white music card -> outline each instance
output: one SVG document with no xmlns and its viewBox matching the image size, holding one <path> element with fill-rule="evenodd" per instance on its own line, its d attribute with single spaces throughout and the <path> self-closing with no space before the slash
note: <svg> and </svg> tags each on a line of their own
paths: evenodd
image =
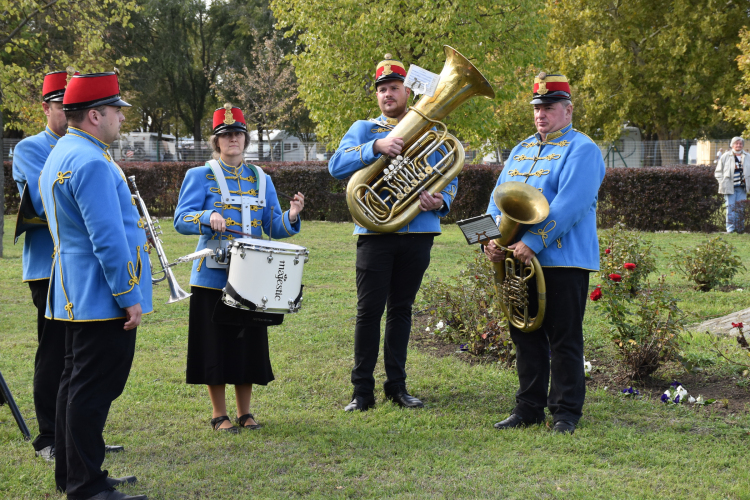
<svg viewBox="0 0 750 500">
<path fill-rule="evenodd" d="M 431 97 L 434 96 L 440 77 L 439 75 L 415 65 L 411 65 L 405 79 L 404 86 L 410 88 L 414 94 L 424 94 Z"/>
<path fill-rule="evenodd" d="M 472 244 L 481 243 L 485 244 L 492 240 L 500 237 L 501 235 L 495 222 L 491 215 L 486 214 L 479 216 L 459 221 L 458 220 L 457 224 L 463 233 L 466 239 L 468 244 Z"/>
</svg>

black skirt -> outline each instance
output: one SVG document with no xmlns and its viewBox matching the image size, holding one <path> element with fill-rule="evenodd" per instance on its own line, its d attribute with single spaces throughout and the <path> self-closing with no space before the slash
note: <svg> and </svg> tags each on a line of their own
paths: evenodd
<svg viewBox="0 0 750 500">
<path fill-rule="evenodd" d="M 220 290 L 196 287 L 191 287 L 186 378 L 187 384 L 213 385 L 234 384 L 254 384 L 265 385 L 274 380 L 269 354 L 267 326 L 248 326 L 217 325 L 212 320 L 214 309 L 222 294 Z"/>
</svg>

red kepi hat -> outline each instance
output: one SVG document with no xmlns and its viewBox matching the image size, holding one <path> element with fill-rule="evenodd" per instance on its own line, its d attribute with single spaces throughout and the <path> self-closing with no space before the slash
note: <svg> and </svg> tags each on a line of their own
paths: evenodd
<svg viewBox="0 0 750 500">
<path fill-rule="evenodd" d="M 407 74 L 403 63 L 397 60 L 393 59 L 392 55 L 388 53 L 383 61 L 379 62 L 376 67 L 375 80 L 376 88 L 378 84 L 386 81 L 395 80 L 404 81 Z"/>
<path fill-rule="evenodd" d="M 44 102 L 62 102 L 69 76 L 70 77 L 81 74 L 69 67 L 64 71 L 58 71 L 45 74 L 42 91 Z"/>
<path fill-rule="evenodd" d="M 564 75 L 558 74 L 549 74 L 542 72 L 535 77 L 533 88 L 533 99 L 530 104 L 536 104 L 551 103 L 563 100 L 571 100 L 571 90 L 567 79 Z"/>
<path fill-rule="evenodd" d="M 63 111 L 76 111 L 106 105 L 118 107 L 130 107 L 131 105 L 121 99 L 118 78 L 116 72 L 106 72 L 73 76 L 66 90 L 63 101 Z"/>
<path fill-rule="evenodd" d="M 213 134 L 216 135 L 233 131 L 238 131 L 247 132 L 246 122 L 243 114 L 240 108 L 231 106 L 231 104 L 227 103 L 221 108 L 216 109 L 213 115 Z"/>
</svg>

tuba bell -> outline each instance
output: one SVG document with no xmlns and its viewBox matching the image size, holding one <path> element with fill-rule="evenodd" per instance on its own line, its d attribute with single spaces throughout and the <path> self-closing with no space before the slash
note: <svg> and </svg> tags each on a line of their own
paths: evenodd
<svg viewBox="0 0 750 500">
<path fill-rule="evenodd" d="M 444 48 L 446 59 L 434 96 L 424 96 L 389 133 L 387 137 L 401 137 L 405 141 L 402 154 L 393 159 L 383 155 L 375 161 L 355 173 L 347 185 L 346 198 L 349 211 L 357 224 L 372 231 L 386 233 L 397 231 L 419 214 L 419 194 L 423 191 L 433 194 L 440 192 L 460 173 L 464 164 L 464 150 L 457 138 L 447 132 L 446 126 L 440 121 L 469 98 L 479 95 L 492 99 L 495 93 L 488 81 L 466 58 L 447 44 Z M 430 165 L 427 158 L 437 151 L 443 157 L 434 165 Z"/>
<path fill-rule="evenodd" d="M 549 203 L 542 193 L 535 188 L 522 182 L 513 181 L 500 184 L 493 192 L 493 198 L 502 215 L 499 228 L 501 236 L 493 241 L 500 248 L 506 250 L 505 259 L 501 262 L 492 262 L 495 288 L 500 300 L 500 307 L 510 324 L 524 332 L 531 332 L 540 328 L 544 319 L 546 304 L 546 287 L 542 269 L 537 258 L 533 257 L 530 266 L 513 257 L 513 251 L 506 248 L 512 243 L 521 226 L 536 224 L 546 219 L 549 213 Z M 535 279 L 537 291 L 538 307 L 536 316 L 530 317 L 528 284 L 531 279 Z"/>
</svg>

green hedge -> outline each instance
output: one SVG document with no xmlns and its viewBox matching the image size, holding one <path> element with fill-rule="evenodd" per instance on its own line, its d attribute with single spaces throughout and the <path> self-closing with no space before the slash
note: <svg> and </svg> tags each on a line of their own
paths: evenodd
<svg viewBox="0 0 750 500">
<path fill-rule="evenodd" d="M 713 168 L 708 166 L 664 166 L 666 167 L 608 169 L 599 194 L 598 224 L 602 227 L 609 227 L 622 220 L 627 227 L 647 231 L 671 230 L 714 231 L 721 226 L 723 197 L 717 194 L 717 184 L 713 176 Z M 309 220 L 352 221 L 345 202 L 346 180 L 336 180 L 328 173 L 327 162 L 281 162 L 259 163 L 272 178 L 277 190 L 287 193 L 304 192 L 306 199 L 305 218 Z M 152 216 L 167 217 L 173 216 L 183 178 L 187 169 L 194 167 L 194 163 L 123 162 L 121 166 L 127 176 L 134 175 L 141 194 L 146 201 Z M 466 165 L 459 177 L 459 189 L 451 211 L 442 222 L 448 223 L 484 213 L 490 198 L 492 189 L 501 170 L 498 166 L 484 165 Z M 7 214 L 15 214 L 20 197 L 12 180 L 11 162 L 5 162 L 6 187 L 5 194 L 5 209 Z"/>
<path fill-rule="evenodd" d="M 722 226 L 723 196 L 718 194 L 718 185 L 713 175 L 714 168 L 710 166 L 695 166 L 673 165 L 660 167 L 642 168 L 626 168 L 608 169 L 599 192 L 598 223 L 600 227 L 610 227 L 621 220 L 628 228 L 646 231 L 679 230 L 709 232 L 715 231 Z"/>
<path fill-rule="evenodd" d="M 277 162 L 259 163 L 266 173 L 270 174 L 277 190 L 290 194 L 300 191 L 305 194 L 306 203 L 303 217 L 308 220 L 352 221 L 346 203 L 346 191 L 347 181 L 334 179 L 328 172 L 327 162 L 316 161 L 312 162 Z M 134 175 L 140 193 L 148 205 L 150 214 L 155 217 L 173 217 L 181 184 L 187 170 L 194 167 L 195 163 L 175 162 L 123 162 L 121 166 L 126 176 Z M 500 168 L 483 165 L 467 165 L 460 176 L 458 193 L 450 214 L 442 222 L 449 223 L 483 213 L 486 209 L 492 190 L 487 186 L 493 186 L 500 172 Z M 19 196 L 12 179 L 10 162 L 5 162 L 7 185 L 5 205 L 6 213 L 15 215 L 19 202 Z"/>
</svg>

